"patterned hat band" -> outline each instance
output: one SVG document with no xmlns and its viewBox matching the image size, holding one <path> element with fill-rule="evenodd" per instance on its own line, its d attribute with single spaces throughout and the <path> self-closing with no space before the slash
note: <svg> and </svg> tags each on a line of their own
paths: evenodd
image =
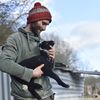
<svg viewBox="0 0 100 100">
<path fill-rule="evenodd" d="M 28 14 L 31 16 L 33 14 L 45 12 L 49 12 L 48 9 L 42 8 L 37 8 L 39 9 L 35 9 Z"/>
</svg>

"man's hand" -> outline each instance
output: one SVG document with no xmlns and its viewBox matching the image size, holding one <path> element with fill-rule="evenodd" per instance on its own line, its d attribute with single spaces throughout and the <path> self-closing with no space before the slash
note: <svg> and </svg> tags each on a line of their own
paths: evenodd
<svg viewBox="0 0 100 100">
<path fill-rule="evenodd" d="M 41 66 L 36 67 L 33 71 L 33 77 L 37 77 L 38 78 L 42 76 L 43 72 L 41 69 L 43 66 L 44 68 L 44 64 L 39 65 Z"/>
<path fill-rule="evenodd" d="M 53 46 L 50 46 L 51 48 L 48 52 L 49 57 L 53 58 L 54 60 L 55 58 L 55 46 L 51 47 Z"/>
</svg>

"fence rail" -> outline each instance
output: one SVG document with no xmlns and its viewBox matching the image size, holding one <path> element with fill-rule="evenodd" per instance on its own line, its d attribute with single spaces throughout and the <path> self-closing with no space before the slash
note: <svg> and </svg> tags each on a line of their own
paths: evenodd
<svg viewBox="0 0 100 100">
<path fill-rule="evenodd" d="M 84 90 L 84 80 L 83 78 L 79 76 L 75 76 L 74 74 L 74 76 L 70 73 L 69 72 L 65 73 L 65 72 L 63 73 L 59 70 L 55 70 L 55 71 L 61 78 L 65 83 L 70 85 L 70 88 L 66 89 L 58 85 L 57 85 L 56 81 L 50 78 L 51 83 L 53 88 L 53 90 L 56 94 L 55 96 L 55 100 L 83 100 Z M 10 84 L 11 79 L 10 79 L 9 75 L 5 74 L 7 73 L 0 72 L 0 100 L 13 100 L 13 98 L 10 94 L 10 89 L 11 91 Z"/>
</svg>

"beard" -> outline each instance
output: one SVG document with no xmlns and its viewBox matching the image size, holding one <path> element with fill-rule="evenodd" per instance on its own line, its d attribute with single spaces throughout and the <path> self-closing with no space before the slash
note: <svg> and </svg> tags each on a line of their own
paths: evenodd
<svg viewBox="0 0 100 100">
<path fill-rule="evenodd" d="M 35 28 L 33 24 L 31 24 L 31 32 L 35 35 L 33 36 L 39 37 L 39 31 L 38 33 L 37 28 L 36 26 Z"/>
</svg>

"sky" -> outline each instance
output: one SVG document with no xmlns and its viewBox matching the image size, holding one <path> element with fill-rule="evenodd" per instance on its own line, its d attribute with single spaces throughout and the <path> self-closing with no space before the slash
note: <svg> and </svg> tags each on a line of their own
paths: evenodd
<svg viewBox="0 0 100 100">
<path fill-rule="evenodd" d="M 89 65 L 91 70 L 96 70 L 100 71 L 100 12 L 100 0 L 36 0 L 39 1 L 43 1 L 43 4 L 47 5 L 48 9 L 49 8 L 53 15 L 53 21 L 51 25 L 51 26 L 52 27 L 47 29 L 51 31 L 51 29 L 56 32 L 54 33 L 58 35 L 63 39 L 70 43 L 70 44 L 78 53 L 78 54 L 84 63 L 86 63 Z M 87 68 L 84 69 L 87 70 Z"/>
<path fill-rule="evenodd" d="M 92 69 L 95 70 L 100 71 L 100 35 L 100 0 L 31 0 L 34 2 L 39 1 L 49 9 L 52 14 L 52 22 L 48 28 L 47 27 L 47 31 L 52 32 L 52 31 L 56 34 L 58 35 L 64 40 L 70 43 L 71 47 L 78 52 L 78 54 L 80 57 L 84 62 L 85 63 L 89 64 L 90 68 L 91 66 L 91 71 Z M 1 0 L 4 1 L 6 0 Z"/>
</svg>

